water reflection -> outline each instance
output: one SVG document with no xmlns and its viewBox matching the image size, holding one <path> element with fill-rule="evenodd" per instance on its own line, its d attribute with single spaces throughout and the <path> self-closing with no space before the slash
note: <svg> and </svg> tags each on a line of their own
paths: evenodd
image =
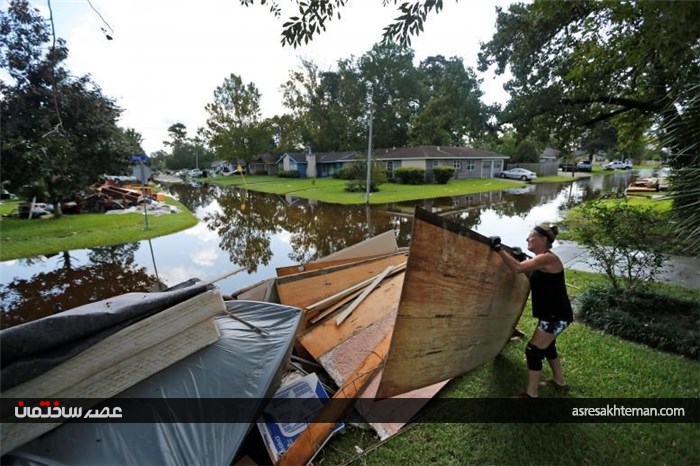
<svg viewBox="0 0 700 466">
<path fill-rule="evenodd" d="M 88 255 L 89 263 L 83 264 L 68 251 L 55 256 L 57 267 L 51 271 L 37 273 L 28 278 L 15 278 L 8 283 L 3 283 L 0 289 L 0 309 L 2 317 L 0 324 L 2 329 L 50 315 L 61 310 L 73 308 L 86 303 L 103 299 L 128 292 L 153 290 L 159 283 L 155 276 L 149 274 L 144 267 L 135 267 L 135 252 L 139 247 L 138 243 L 110 247 L 92 249 Z M 37 258 L 20 261 L 28 268 L 41 265 Z"/>
<path fill-rule="evenodd" d="M 0 285 L 0 324 L 4 328 L 89 302 L 128 292 L 153 290 L 159 286 L 159 278 L 168 287 L 193 277 L 208 280 L 242 266 L 247 271 L 218 283 L 225 294 L 276 274 L 274 269 L 326 255 L 379 233 L 392 230 L 400 246 L 409 246 L 412 222 L 410 216 L 417 205 L 463 224 L 487 236 L 499 234 L 508 245 L 524 248 L 527 233 L 536 223 L 556 221 L 572 206 L 601 193 L 621 194 L 636 174 L 626 172 L 605 176 L 597 176 L 574 183 L 528 185 L 503 191 L 374 206 L 343 206 L 308 201 L 291 196 L 279 196 L 208 185 L 197 186 L 175 185 L 169 187 L 169 192 L 198 216 L 200 222 L 190 229 L 146 242 L 110 247 L 66 252 L 48 259 L 26 259 L 2 263 L 2 279 Z"/>
</svg>

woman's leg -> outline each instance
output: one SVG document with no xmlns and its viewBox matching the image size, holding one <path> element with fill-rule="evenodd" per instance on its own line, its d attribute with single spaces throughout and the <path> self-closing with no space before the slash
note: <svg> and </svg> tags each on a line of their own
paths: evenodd
<svg viewBox="0 0 700 466">
<path fill-rule="evenodd" d="M 544 352 L 555 339 L 555 335 L 544 331 L 538 326 L 529 342 L 526 351 L 526 356 L 528 360 L 529 375 L 528 377 L 527 394 L 531 397 L 537 397 L 541 371 L 541 363 L 544 358 Z M 539 364 L 535 363 L 539 359 Z"/>
</svg>

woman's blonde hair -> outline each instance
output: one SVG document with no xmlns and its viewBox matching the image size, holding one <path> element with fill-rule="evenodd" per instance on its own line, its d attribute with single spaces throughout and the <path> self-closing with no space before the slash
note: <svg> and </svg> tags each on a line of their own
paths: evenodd
<svg viewBox="0 0 700 466">
<path fill-rule="evenodd" d="M 535 227 L 534 226 L 534 231 L 543 236 L 547 239 L 550 249 L 557 236 L 559 232 L 557 225 L 541 224 Z"/>
</svg>

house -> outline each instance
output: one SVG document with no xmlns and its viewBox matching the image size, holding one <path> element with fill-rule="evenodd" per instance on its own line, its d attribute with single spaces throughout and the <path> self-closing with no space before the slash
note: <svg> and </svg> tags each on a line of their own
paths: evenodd
<svg viewBox="0 0 700 466">
<path fill-rule="evenodd" d="M 464 147 L 425 146 L 409 147 L 385 149 L 374 149 L 372 156 L 373 160 L 385 162 L 388 177 L 392 179 L 394 170 L 400 167 L 416 167 L 426 170 L 426 179 L 432 180 L 432 169 L 438 166 L 449 166 L 455 168 L 454 179 L 489 178 L 503 170 L 505 162 L 509 157 L 504 155 L 483 150 Z"/>
<path fill-rule="evenodd" d="M 264 153 L 266 154 L 259 155 L 248 164 L 249 174 L 270 175 L 276 175 L 278 171 L 278 163 L 279 157 L 269 153 Z"/>
<path fill-rule="evenodd" d="M 539 162 L 556 162 L 561 152 L 561 151 L 551 148 L 547 147 L 540 156 L 539 160 L 541 161 Z"/>
<path fill-rule="evenodd" d="M 306 177 L 310 178 L 331 176 L 345 164 L 354 161 L 356 156 L 360 154 L 356 151 L 330 152 L 316 153 L 308 151 L 306 152 L 289 152 L 282 154 L 279 158 L 277 163 L 284 171 L 294 170 L 299 172 L 301 177 Z"/>
</svg>

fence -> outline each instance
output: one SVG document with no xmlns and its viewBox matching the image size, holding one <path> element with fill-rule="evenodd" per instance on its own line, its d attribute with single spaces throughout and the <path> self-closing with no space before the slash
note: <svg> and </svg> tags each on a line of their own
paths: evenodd
<svg viewBox="0 0 700 466">
<path fill-rule="evenodd" d="M 535 172 L 539 176 L 558 175 L 558 162 L 554 161 L 550 162 L 528 163 L 508 163 L 507 166 L 508 169 L 513 168 L 523 168 Z"/>
</svg>

